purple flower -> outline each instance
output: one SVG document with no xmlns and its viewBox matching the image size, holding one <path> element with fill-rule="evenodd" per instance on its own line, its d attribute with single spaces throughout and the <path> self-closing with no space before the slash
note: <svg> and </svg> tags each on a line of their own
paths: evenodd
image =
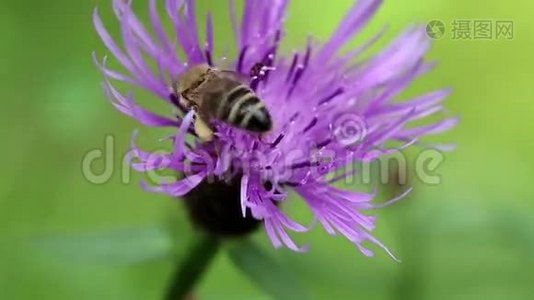
<svg viewBox="0 0 534 300">
<path fill-rule="evenodd" d="M 132 11 L 130 4 L 120 0 L 112 3 L 121 28 L 123 47 L 119 47 L 106 30 L 97 12 L 93 15 L 96 30 L 109 50 L 127 71 L 121 72 L 109 69 L 104 62 L 97 64 L 105 76 L 104 89 L 112 104 L 120 111 L 147 126 L 176 128 L 173 151 L 169 153 L 150 153 L 131 146 L 136 160 L 132 167 L 144 172 L 169 168 L 184 175 L 176 182 L 143 186 L 150 191 L 166 193 L 174 197 L 186 197 L 196 189 L 207 189 L 225 182 L 237 186 L 239 216 L 262 220 L 269 237 L 275 247 L 286 246 L 297 251 L 305 250 L 293 242 L 287 231 L 305 232 L 310 229 L 289 218 L 281 209 L 281 205 L 288 197 L 288 190 L 293 189 L 310 208 L 316 220 L 331 235 L 341 234 L 351 241 L 366 255 L 370 256 L 374 253 L 362 245 L 367 240 L 387 250 L 371 233 L 375 226 L 375 218 L 363 212 L 380 207 L 371 203 L 376 194 L 343 190 L 331 185 L 353 174 L 349 172 L 339 175 L 339 170 L 353 163 L 370 162 L 382 156 L 417 143 L 420 137 L 445 131 L 456 125 L 456 119 L 446 118 L 428 125 L 408 126 L 409 123 L 443 111 L 442 101 L 449 95 L 449 90 L 437 90 L 407 101 L 394 101 L 415 79 L 431 70 L 434 65 L 423 61 L 430 46 L 423 27 L 411 27 L 378 54 L 366 60 L 358 59 L 380 37 L 383 31 L 363 45 L 345 54 L 340 54 L 340 49 L 364 28 L 381 4 L 380 0 L 360 0 L 353 6 L 330 39 L 322 44 L 309 39 L 303 48 L 289 56 L 279 52 L 279 46 L 284 36 L 284 19 L 289 0 L 260 1 L 252 0 L 245 1 L 242 17 L 238 19 L 234 2 L 230 0 L 230 11 L 234 34 L 238 42 L 238 55 L 233 59 L 215 59 L 213 23 L 210 13 L 205 18 L 206 37 L 200 38 L 194 0 L 166 0 L 166 11 L 174 27 L 173 35 L 168 34 L 158 13 L 155 0 L 150 0 L 150 33 Z M 256 66 L 262 66 L 260 71 L 251 75 L 248 83 L 267 106 L 272 118 L 273 130 L 265 135 L 254 134 L 218 121 L 212 122 L 216 130 L 214 141 L 201 142 L 193 128 L 194 112 L 183 108 L 171 92 L 171 86 L 189 67 L 198 64 L 208 64 L 217 68 L 248 74 Z M 168 103 L 177 116 L 161 116 L 138 106 L 131 93 L 123 94 L 112 85 L 113 80 L 144 88 Z M 385 148 L 393 141 L 398 143 L 398 148 Z M 407 192 L 390 202 L 401 199 Z"/>
</svg>

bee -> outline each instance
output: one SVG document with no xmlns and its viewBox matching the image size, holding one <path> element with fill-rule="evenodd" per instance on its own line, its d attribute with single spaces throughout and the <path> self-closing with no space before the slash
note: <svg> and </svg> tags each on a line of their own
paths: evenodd
<svg viewBox="0 0 534 300">
<path fill-rule="evenodd" d="M 205 64 L 199 64 L 188 69 L 173 86 L 173 92 L 183 106 L 196 111 L 195 131 L 203 141 L 209 141 L 213 140 L 213 133 L 214 129 L 211 123 L 214 120 L 218 120 L 237 128 L 256 133 L 265 133 L 271 130 L 272 126 L 271 116 L 264 103 L 254 92 L 243 77 L 236 72 L 216 69 Z"/>
</svg>

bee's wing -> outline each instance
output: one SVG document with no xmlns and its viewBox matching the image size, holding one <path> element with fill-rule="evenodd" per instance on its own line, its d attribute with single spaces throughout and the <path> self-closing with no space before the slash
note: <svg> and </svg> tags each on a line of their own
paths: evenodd
<svg viewBox="0 0 534 300">
<path fill-rule="evenodd" d="M 218 75 L 212 78 L 200 87 L 198 93 L 200 105 L 199 114 L 207 123 L 213 118 L 217 117 L 217 112 L 220 105 L 221 100 L 224 99 L 226 93 L 240 83 L 233 79 L 217 74 Z"/>
<path fill-rule="evenodd" d="M 239 82 L 245 84 L 250 84 L 251 78 L 246 74 L 228 70 L 222 70 L 219 72 L 219 76 L 224 79 L 230 79 L 230 80 Z"/>
</svg>

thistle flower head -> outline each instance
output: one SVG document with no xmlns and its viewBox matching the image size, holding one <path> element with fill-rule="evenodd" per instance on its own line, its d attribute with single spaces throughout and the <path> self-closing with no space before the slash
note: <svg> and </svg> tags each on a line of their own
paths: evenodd
<svg viewBox="0 0 534 300">
<path fill-rule="evenodd" d="M 111 70 L 103 63 L 98 63 L 105 77 L 104 88 L 112 103 L 118 110 L 147 126 L 176 128 L 172 153 L 158 154 L 145 152 L 132 145 L 137 160 L 133 167 L 141 171 L 171 169 L 183 174 L 183 178 L 175 182 L 144 186 L 147 190 L 182 197 L 213 184 L 219 185 L 224 182 L 233 185 L 232 192 L 239 199 L 236 206 L 239 216 L 263 221 L 267 234 L 275 247 L 286 246 L 297 251 L 304 250 L 294 243 L 288 232 L 303 232 L 310 229 L 291 219 L 283 212 L 280 204 L 288 199 L 288 190 L 293 189 L 309 207 L 318 223 L 331 235 L 341 234 L 351 241 L 366 255 L 374 254 L 362 244 L 367 240 L 386 249 L 372 234 L 376 219 L 365 212 L 377 206 L 371 203 L 376 194 L 342 190 L 331 184 L 352 174 L 346 173 L 332 178 L 342 167 L 360 162 L 370 162 L 399 148 L 385 148 L 393 140 L 402 148 L 414 144 L 423 136 L 443 132 L 455 125 L 456 119 L 443 119 L 428 125 L 408 126 L 410 122 L 441 112 L 448 90 L 437 90 L 407 101 L 399 102 L 396 97 L 417 78 L 433 67 L 422 58 L 431 46 L 423 28 L 415 26 L 408 29 L 378 54 L 365 60 L 358 59 L 381 35 L 382 31 L 362 46 L 340 55 L 340 49 L 363 29 L 381 4 L 381 0 L 359 0 L 348 12 L 333 35 L 323 44 L 309 38 L 302 48 L 290 54 L 282 53 L 279 49 L 284 37 L 284 19 L 289 0 L 260 1 L 245 0 L 241 18 L 237 17 L 234 1 L 230 1 L 229 9 L 238 51 L 236 57 L 221 60 L 213 57 L 215 42 L 212 17 L 209 13 L 203 22 L 198 22 L 194 0 L 165 0 L 165 10 L 174 27 L 171 35 L 165 29 L 155 0 L 149 2 L 150 25 L 146 27 L 136 16 L 127 1 L 115 0 L 113 4 L 121 28 L 123 47 L 119 46 L 106 30 L 97 12 L 94 16 L 94 24 L 105 45 L 124 68 L 125 72 Z M 195 111 L 183 108 L 171 92 L 171 87 L 188 68 L 198 64 L 206 64 L 222 70 L 231 70 L 246 77 L 247 83 L 265 104 L 272 118 L 273 128 L 268 134 L 255 134 L 217 120 L 211 120 L 215 131 L 213 141 L 201 142 L 194 129 Z M 131 93 L 125 94 L 114 87 L 111 81 L 120 81 L 146 89 L 169 104 L 169 111 L 179 110 L 178 116 L 160 116 L 139 106 Z M 199 35 L 199 25 L 205 23 L 205 38 Z"/>
</svg>

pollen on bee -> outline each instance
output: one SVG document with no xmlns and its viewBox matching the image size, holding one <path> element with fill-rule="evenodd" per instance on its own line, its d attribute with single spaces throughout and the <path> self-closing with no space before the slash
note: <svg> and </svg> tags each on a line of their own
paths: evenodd
<svg viewBox="0 0 534 300">
<path fill-rule="evenodd" d="M 208 142 L 213 140 L 214 133 L 211 129 L 202 119 L 197 116 L 196 116 L 195 120 L 194 127 L 195 132 L 203 142 Z"/>
</svg>

